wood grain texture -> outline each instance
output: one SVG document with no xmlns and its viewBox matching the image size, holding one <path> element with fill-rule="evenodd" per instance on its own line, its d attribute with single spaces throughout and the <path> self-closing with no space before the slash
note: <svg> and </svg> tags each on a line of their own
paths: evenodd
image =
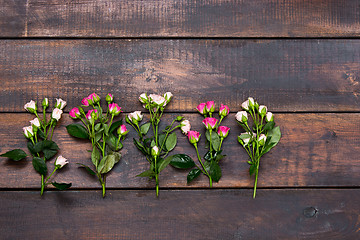
<svg viewBox="0 0 360 240">
<path fill-rule="evenodd" d="M 360 127 L 359 120 L 360 114 L 275 114 L 276 123 L 281 127 L 283 136 L 278 146 L 262 158 L 258 187 L 337 187 L 346 186 L 358 187 L 360 180 Z M 67 134 L 65 126 L 74 121 L 65 116 L 61 121 L 59 128 L 55 131 L 54 138 L 61 150 L 60 154 L 69 159 L 70 164 L 59 173 L 54 179 L 60 182 L 73 182 L 73 188 L 100 188 L 97 180 L 78 167 L 75 163 L 79 162 L 91 166 L 90 153 L 86 151 L 91 149 L 91 142 L 74 139 Z M 253 187 L 254 177 L 250 178 L 248 172 L 247 155 L 236 139 L 242 131 L 235 121 L 234 113 L 222 122 L 231 128 L 230 134 L 223 144 L 226 157 L 221 164 L 223 176 L 219 183 L 214 184 L 214 188 L 234 188 Z M 131 131 L 124 144 L 123 157 L 120 162 L 107 177 L 107 188 L 154 188 L 154 182 L 144 178 L 134 177 L 148 169 L 148 163 L 132 143 L 132 139 L 135 135 L 135 131 L 128 126 Z M 4 158 L 0 158 L 0 188 L 6 189 L 13 188 L 40 188 L 40 177 L 33 168 L 30 157 L 23 161 L 14 163 Z M 21 126 L 25 126 L 31 118 L 30 114 L 0 114 L 0 137 L 3 143 L 0 147 L 0 154 L 15 148 L 24 148 L 26 141 L 22 134 Z M 169 166 L 160 175 L 160 186 L 166 188 L 208 188 L 208 180 L 204 175 L 189 185 L 185 184 L 188 171 L 177 170 Z M 194 149 L 188 142 L 185 136 L 178 132 L 178 145 L 172 153 L 186 153 L 196 160 L 196 153 Z M 202 119 L 199 114 L 185 114 L 185 118 L 190 119 L 192 129 L 203 132 Z M 173 114 L 164 114 L 163 125 L 169 122 L 177 115 Z M 201 156 L 205 154 L 203 138 L 199 146 Z M 51 160 L 48 164 L 50 171 L 55 160 Z"/>
<path fill-rule="evenodd" d="M 56 0 L 36 0 L 8 1 L 2 0 L 0 6 L 1 18 L 0 33 L 2 37 L 340 37 L 351 37 L 360 35 L 360 7 L 357 0 L 325 0 L 311 1 L 297 0 L 293 1 L 263 0 L 256 1 L 218 0 L 197 1 L 193 0 L 145 0 L 122 1 L 110 0 L 93 1 L 83 0 L 70 1 Z"/>
<path fill-rule="evenodd" d="M 359 206 L 355 200 L 360 198 L 360 190 L 265 190 L 259 193 L 255 200 L 249 197 L 251 190 L 223 190 L 163 191 L 159 199 L 155 199 L 154 194 L 150 191 L 139 190 L 137 191 L 110 191 L 106 198 L 102 199 L 99 192 L 93 191 L 49 192 L 42 198 L 35 192 L 0 192 L 0 208 L 1 214 L 0 219 L 1 227 L 0 232 L 3 239 L 47 239 L 50 235 L 52 239 L 205 239 L 315 239 L 338 239 L 351 240 L 360 238 Z"/>
<path fill-rule="evenodd" d="M 53 100 L 57 97 L 65 99 L 73 106 L 78 104 L 82 98 L 94 91 L 104 97 L 109 91 L 119 100 L 126 111 L 133 111 L 139 106 L 138 97 L 142 92 L 152 92 L 163 93 L 169 90 L 175 94 L 174 102 L 169 109 L 173 111 L 193 111 L 200 102 L 212 99 L 229 105 L 233 112 L 238 110 L 242 102 L 249 96 L 257 98 L 259 102 L 268 105 L 272 111 L 286 112 L 305 111 L 360 111 L 360 70 L 360 40 L 6 40 L 0 42 L 0 79 L 1 83 L 0 112 L 16 112 L 23 111 L 23 105 L 31 99 L 41 101 L 46 96 Z"/>
</svg>

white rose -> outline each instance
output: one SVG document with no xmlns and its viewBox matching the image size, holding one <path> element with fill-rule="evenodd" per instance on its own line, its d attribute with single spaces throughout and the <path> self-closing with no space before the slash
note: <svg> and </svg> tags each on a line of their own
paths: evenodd
<svg viewBox="0 0 360 240">
<path fill-rule="evenodd" d="M 266 121 L 269 122 L 274 120 L 273 113 L 271 112 L 267 112 L 266 115 Z"/>
<path fill-rule="evenodd" d="M 148 100 L 148 99 L 145 93 L 142 93 L 139 97 L 139 101 L 142 103 L 146 103 Z"/>
<path fill-rule="evenodd" d="M 263 134 L 262 133 L 259 137 L 258 141 L 260 145 L 264 145 L 266 141 L 266 136 Z"/>
<path fill-rule="evenodd" d="M 259 108 L 259 112 L 262 117 L 264 117 L 266 115 L 267 111 L 267 107 L 264 105 L 260 105 Z"/>
<path fill-rule="evenodd" d="M 38 118 L 36 118 L 30 121 L 31 125 L 33 125 L 37 127 L 40 127 L 40 123 Z"/>
<path fill-rule="evenodd" d="M 128 116 L 129 120 L 133 122 L 134 120 L 139 122 L 140 121 L 143 119 L 143 115 L 141 115 L 141 111 L 134 111 L 136 112 L 129 113 Z"/>
<path fill-rule="evenodd" d="M 246 101 L 241 104 L 243 105 L 241 105 L 244 110 L 249 110 L 249 100 L 246 100 Z"/>
<path fill-rule="evenodd" d="M 181 127 L 181 131 L 185 134 L 189 133 L 187 132 L 190 131 L 191 127 L 189 120 L 184 120 L 180 123 Z"/>
<path fill-rule="evenodd" d="M 166 104 L 166 99 L 163 97 L 159 95 L 154 94 L 150 94 L 149 97 L 152 101 L 153 102 L 159 106 L 165 106 Z"/>
<path fill-rule="evenodd" d="M 64 167 L 67 163 L 68 165 L 68 163 L 67 159 L 60 155 L 61 156 L 58 156 L 55 162 L 55 166 L 59 167 L 57 168 L 61 168 Z"/>
<path fill-rule="evenodd" d="M 170 92 L 166 92 L 164 95 L 165 100 L 166 98 L 167 103 L 170 102 L 170 101 L 173 96 L 174 95 Z"/>
<path fill-rule="evenodd" d="M 58 108 L 55 108 L 52 113 L 52 118 L 56 120 L 56 121 L 60 121 L 58 120 L 60 119 L 63 112 L 63 111 Z"/>
<path fill-rule="evenodd" d="M 24 107 L 26 110 L 32 113 L 36 112 L 37 108 L 36 102 L 32 100 L 31 101 L 25 104 Z"/>
<path fill-rule="evenodd" d="M 34 135 L 33 131 L 33 127 L 31 126 L 26 126 L 28 127 L 23 127 L 24 135 L 26 138 L 30 138 Z"/>
<path fill-rule="evenodd" d="M 56 103 L 55 107 L 61 110 L 65 107 L 67 103 L 65 103 L 67 102 L 63 100 L 59 98 L 60 99 L 56 99 Z"/>
<path fill-rule="evenodd" d="M 245 111 L 239 111 L 235 116 L 237 121 L 239 121 L 239 122 L 243 123 L 247 122 L 248 116 L 247 112 Z"/>
</svg>

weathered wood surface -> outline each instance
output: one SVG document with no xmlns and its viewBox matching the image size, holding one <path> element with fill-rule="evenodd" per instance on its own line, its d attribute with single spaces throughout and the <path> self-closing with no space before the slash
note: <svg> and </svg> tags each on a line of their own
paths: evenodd
<svg viewBox="0 0 360 240">
<path fill-rule="evenodd" d="M 0 42 L 0 79 L 1 83 L 0 112 L 23 112 L 23 105 L 31 99 L 41 101 L 43 97 L 61 97 L 66 100 L 73 106 L 79 104 L 82 98 L 94 91 L 104 97 L 110 91 L 119 100 L 126 111 L 134 111 L 138 104 L 137 98 L 143 92 L 160 92 L 170 91 L 175 94 L 174 102 L 168 110 L 175 111 L 193 111 L 199 102 L 212 99 L 228 104 L 233 111 L 239 108 L 242 101 L 251 95 L 266 104 L 274 111 L 288 112 L 301 111 L 360 111 L 359 93 L 360 95 L 360 40 L 5 40 Z"/>
<path fill-rule="evenodd" d="M 113 0 L 90 1 L 86 0 L 69 1 L 59 0 L 24 0 L 10 1 L 2 0 L 0 6 L 0 36 L 5 37 L 157 37 L 349 37 L 360 36 L 360 7 L 357 0 L 319 0 L 315 1 L 291 0 L 284 1 L 272 0 L 247 1 L 228 0 L 208 0 L 204 1 L 186 0 L 164 0 L 160 1 L 148 0 L 119 1 Z"/>
<path fill-rule="evenodd" d="M 356 199 L 360 199 L 360 190 L 326 190 L 264 190 L 258 193 L 258 197 L 254 200 L 250 198 L 251 190 L 199 190 L 163 191 L 159 199 L 155 199 L 153 192 L 141 190 L 129 191 L 110 191 L 106 198 L 102 199 L 98 191 L 49 192 L 41 198 L 37 192 L 0 192 L 0 200 L 1 224 L 0 233 L 3 240 L 24 239 L 56 239 L 206 239 L 340 239 L 348 240 L 359 239 L 360 235 L 359 208 Z"/>
<path fill-rule="evenodd" d="M 283 136 L 278 146 L 262 158 L 258 187 L 300 187 L 359 186 L 360 178 L 360 125 L 359 120 L 360 114 L 275 114 L 276 122 L 281 128 Z M 61 182 L 73 182 L 73 188 L 100 188 L 98 181 L 88 175 L 84 169 L 79 169 L 75 163 L 79 162 L 91 166 L 90 153 L 86 151 L 91 149 L 91 142 L 74 139 L 67 134 L 65 126 L 73 121 L 65 115 L 54 135 L 54 139 L 58 144 L 61 150 L 60 154 L 69 159 L 70 164 L 59 173 L 54 179 Z M 224 142 L 224 152 L 227 156 L 221 163 L 223 175 L 219 183 L 214 184 L 214 188 L 226 188 L 253 187 L 254 178 L 249 177 L 246 153 L 237 141 L 237 137 L 242 131 L 235 121 L 234 113 L 222 122 L 231 128 L 229 137 Z M 128 126 L 131 131 L 128 137 L 124 143 L 123 158 L 107 176 L 107 186 L 111 188 L 153 188 L 155 183 L 145 178 L 134 177 L 148 168 L 148 163 L 132 143 L 132 138 L 136 135 L 134 130 Z M 30 157 L 20 162 L 15 163 L 2 157 L 0 164 L 0 188 L 39 188 L 40 176 L 33 168 Z M 26 126 L 32 118 L 30 114 L 0 114 L 0 138 L 3 143 L 0 147 L 0 153 L 16 148 L 24 148 L 26 141 L 22 134 L 21 126 Z M 160 187 L 171 188 L 191 188 L 208 187 L 208 181 L 205 176 L 201 176 L 195 181 L 189 185 L 185 184 L 188 171 L 181 171 L 168 167 L 160 175 Z M 186 138 L 178 131 L 178 145 L 172 153 L 185 153 L 196 159 L 195 151 Z M 191 122 L 193 130 L 203 131 L 204 127 L 201 123 L 202 117 L 197 114 L 184 114 Z M 177 114 L 165 114 L 163 124 L 169 123 Z M 201 155 L 205 154 L 203 138 L 199 147 Z M 54 159 L 48 165 L 51 171 Z"/>
</svg>

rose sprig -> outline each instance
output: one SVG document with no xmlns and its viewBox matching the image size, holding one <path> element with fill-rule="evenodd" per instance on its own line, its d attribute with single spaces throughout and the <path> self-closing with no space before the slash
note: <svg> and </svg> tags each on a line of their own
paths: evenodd
<svg viewBox="0 0 360 240">
<path fill-rule="evenodd" d="M 199 132 L 190 130 L 190 122 L 188 125 L 184 124 L 183 131 L 188 137 L 189 142 L 194 146 L 200 166 L 196 164 L 190 157 L 176 157 L 169 163 L 176 168 L 185 169 L 193 168 L 188 174 L 187 179 L 187 183 L 189 183 L 201 175 L 201 173 L 208 177 L 210 187 L 213 187 L 213 181 L 218 182 L 222 175 L 221 169 L 218 163 L 226 156 L 222 154 L 222 144 L 225 138 L 228 136 L 230 128 L 220 125 L 222 121 L 229 113 L 229 107 L 225 105 L 221 104 L 219 111 L 220 121 L 213 117 L 213 113 L 215 112 L 215 106 L 214 101 L 208 101 L 208 102 L 199 104 L 196 109 L 205 118 L 202 122 L 206 129 L 205 133 L 207 145 L 208 150 L 202 159 L 200 156 L 197 143 L 198 144 L 201 135 Z"/>
<path fill-rule="evenodd" d="M 260 164 L 260 160 L 263 155 L 268 152 L 274 147 L 275 147 L 280 140 L 281 136 L 281 132 L 279 126 L 275 127 L 275 125 L 273 113 L 268 111 L 266 106 L 260 105 L 250 96 L 246 101 L 242 103 L 242 107 L 244 111 L 239 111 L 235 116 L 237 121 L 240 125 L 245 131 L 245 132 L 238 136 L 238 141 L 243 147 L 246 151 L 250 158 L 248 164 L 250 165 L 249 170 L 250 176 L 255 173 L 255 181 L 254 185 L 253 198 L 257 197 L 256 196 L 256 192 L 259 168 Z M 249 115 L 252 119 L 252 126 L 250 126 Z"/>
<path fill-rule="evenodd" d="M 122 142 L 128 132 L 125 125 L 122 125 L 122 120 L 113 122 L 114 118 L 122 112 L 121 109 L 117 103 L 113 103 L 113 96 L 109 93 L 105 99 L 107 103 L 107 109 L 105 113 L 100 104 L 100 98 L 95 92 L 86 97 L 82 101 L 82 106 L 79 106 L 72 109 L 69 114 L 72 119 L 79 120 L 84 124 L 71 124 L 66 127 L 68 132 L 71 136 L 83 139 L 89 139 L 92 144 L 92 150 L 91 159 L 95 169 L 94 170 L 85 164 L 78 163 L 80 166 L 85 168 L 89 174 L 97 177 L 102 187 L 102 196 L 105 197 L 106 189 L 106 174 L 111 171 L 116 163 L 120 162 L 121 155 L 119 152 L 123 147 Z M 88 107 L 90 108 L 85 115 L 84 107 Z"/>
<path fill-rule="evenodd" d="M 23 130 L 24 137 L 28 140 L 27 147 L 31 154 L 33 167 L 41 176 L 41 189 L 40 194 L 43 195 L 45 187 L 51 183 L 56 189 L 63 190 L 70 188 L 72 183 L 65 183 L 49 182 L 50 179 L 56 171 L 64 167 L 68 162 L 66 158 L 59 156 L 54 163 L 54 168 L 51 174 L 47 177 L 48 170 L 46 162 L 56 155 L 59 149 L 58 145 L 52 140 L 54 130 L 63 113 L 62 109 L 66 106 L 66 101 L 60 99 L 56 99 L 56 103 L 49 119 L 49 121 L 46 116 L 46 110 L 49 106 L 49 102 L 48 98 L 44 98 L 42 102 L 42 117 L 39 116 L 38 111 L 37 103 L 32 100 L 24 105 L 25 109 L 37 117 L 30 121 L 30 126 L 24 127 Z M 12 160 L 17 161 L 21 160 L 27 157 L 27 155 L 22 149 L 15 149 L 1 155 L 1 157 L 6 157 Z"/>
<path fill-rule="evenodd" d="M 126 118 L 126 122 L 134 128 L 138 134 L 139 139 L 137 141 L 134 137 L 133 141 L 135 145 L 145 156 L 151 168 L 136 176 L 141 177 L 147 177 L 151 179 L 155 178 L 156 186 L 156 196 L 159 196 L 159 173 L 171 162 L 171 157 L 166 156 L 174 149 L 177 143 L 177 136 L 175 130 L 182 127 L 181 123 L 174 126 L 175 122 L 179 122 L 183 120 L 182 116 L 176 117 L 162 132 L 159 128 L 159 125 L 164 112 L 165 108 L 170 102 L 173 96 L 169 91 L 162 96 L 155 94 L 148 95 L 144 93 L 140 95 L 139 100 L 143 105 L 143 107 L 149 111 L 150 118 L 148 122 L 141 125 L 140 124 L 143 119 L 142 111 L 136 111 L 129 114 Z M 147 136 L 151 126 L 152 130 L 153 136 Z"/>
</svg>

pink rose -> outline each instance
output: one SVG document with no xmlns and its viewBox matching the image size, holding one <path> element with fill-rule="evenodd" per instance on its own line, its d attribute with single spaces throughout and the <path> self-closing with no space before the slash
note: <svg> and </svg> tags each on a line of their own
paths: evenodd
<svg viewBox="0 0 360 240">
<path fill-rule="evenodd" d="M 183 120 L 180 124 L 182 133 L 186 134 L 190 131 L 191 127 L 189 120 Z"/>
<path fill-rule="evenodd" d="M 211 118 L 207 117 L 209 118 L 205 118 L 202 122 L 206 128 L 206 129 L 210 130 L 208 129 L 214 129 L 216 126 L 218 120 L 215 118 Z"/>
<path fill-rule="evenodd" d="M 71 118 L 76 119 L 80 118 L 81 115 L 79 109 L 75 107 L 75 108 L 72 109 L 69 114 Z"/>
<path fill-rule="evenodd" d="M 226 138 L 228 136 L 230 128 L 225 126 L 219 126 L 218 131 L 218 135 L 223 138 Z"/>
<path fill-rule="evenodd" d="M 207 114 L 206 105 L 206 103 L 200 103 L 196 108 L 199 113 L 203 115 L 206 114 Z"/>
<path fill-rule="evenodd" d="M 109 93 L 108 93 L 106 97 L 105 98 L 106 102 L 108 103 L 112 103 L 113 101 L 113 95 Z"/>
<path fill-rule="evenodd" d="M 211 113 L 215 111 L 215 106 L 214 101 L 209 101 L 207 102 L 206 103 L 206 108 L 207 112 L 211 112 Z"/>
<path fill-rule="evenodd" d="M 93 93 L 89 95 L 88 98 L 89 99 L 91 99 L 93 103 L 94 104 L 98 103 L 100 101 L 100 97 L 95 93 Z"/>
<path fill-rule="evenodd" d="M 198 142 L 199 142 L 200 136 L 201 136 L 199 132 L 195 131 L 188 131 L 188 138 L 190 143 L 194 144 Z"/>
<path fill-rule="evenodd" d="M 121 136 L 125 136 L 128 132 L 128 131 L 125 125 L 122 125 L 118 128 L 117 133 Z"/>
<path fill-rule="evenodd" d="M 219 111 L 219 115 L 223 117 L 226 117 L 229 113 L 230 110 L 228 106 L 226 105 L 221 104 Z"/>
<path fill-rule="evenodd" d="M 86 118 L 89 120 L 93 119 L 96 120 L 98 118 L 97 109 L 92 109 L 91 111 L 90 109 L 86 115 Z"/>
<path fill-rule="evenodd" d="M 83 105 L 84 106 L 89 106 L 91 102 L 91 106 L 93 103 L 91 99 L 88 98 L 90 97 L 86 97 L 84 98 L 83 98 L 81 102 Z"/>
<path fill-rule="evenodd" d="M 109 103 L 109 110 L 110 114 L 113 114 L 111 115 L 116 116 L 120 114 L 121 112 L 121 107 L 117 106 L 119 105 L 115 103 L 111 103 L 110 105 Z"/>
</svg>

